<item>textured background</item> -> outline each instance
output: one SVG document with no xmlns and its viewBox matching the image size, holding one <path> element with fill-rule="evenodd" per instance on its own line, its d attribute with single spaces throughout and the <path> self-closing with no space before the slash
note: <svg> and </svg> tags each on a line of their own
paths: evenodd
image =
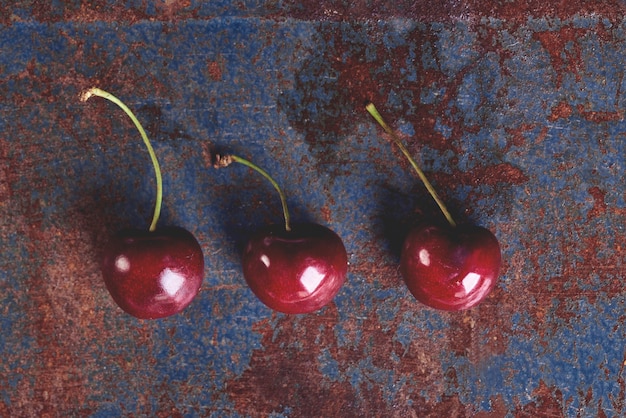
<svg viewBox="0 0 626 418">
<path fill-rule="evenodd" d="M 620 1 L 341 1 L 99 1 L 85 5 L 78 1 L 0 2 L 0 416 L 155 416 L 388 417 L 621 416 L 626 415 L 626 293 L 624 289 L 626 234 L 625 119 L 626 6 Z M 113 105 L 98 98 L 80 104 L 78 93 L 94 85 L 115 93 L 134 109 L 150 135 L 164 170 L 165 204 L 161 223 L 181 225 L 196 234 L 205 252 L 205 280 L 199 297 L 182 314 L 159 321 L 139 321 L 123 313 L 111 300 L 99 275 L 99 252 L 109 236 L 122 227 L 148 225 L 155 191 L 148 156 L 131 122 Z M 406 141 L 457 219 L 489 227 L 501 241 L 504 261 L 501 279 L 491 297 L 474 309 L 459 313 L 436 312 L 415 302 L 398 275 L 398 249 L 408 225 L 437 210 L 401 155 L 388 143 L 362 107 L 371 99 Z M 344 239 L 350 262 L 348 281 L 332 304 L 315 314 L 292 316 L 273 313 L 257 300 L 243 281 L 239 261 L 240 247 L 255 228 L 281 220 L 279 201 L 268 182 L 239 165 L 216 172 L 209 164 L 213 150 L 232 151 L 255 161 L 274 175 L 288 194 L 294 220 L 311 220 L 330 226 Z"/>
</svg>

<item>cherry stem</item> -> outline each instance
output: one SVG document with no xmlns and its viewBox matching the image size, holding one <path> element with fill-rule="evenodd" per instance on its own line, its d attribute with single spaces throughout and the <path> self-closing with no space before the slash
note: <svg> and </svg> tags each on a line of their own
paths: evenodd
<svg viewBox="0 0 626 418">
<path fill-rule="evenodd" d="M 241 157 L 231 154 L 227 155 L 216 155 L 215 160 L 214 167 L 219 168 L 226 167 L 233 162 L 236 162 L 244 165 L 256 171 L 265 177 L 274 187 L 278 193 L 280 198 L 284 217 L 286 231 L 291 231 L 290 218 L 285 195 L 275 180 L 264 170 L 255 164 Z"/>
<path fill-rule="evenodd" d="M 151 232 L 155 231 L 158 220 L 160 216 L 162 203 L 163 187 L 161 172 L 157 158 L 153 148 L 143 127 L 134 114 L 122 101 L 110 93 L 94 87 L 81 94 L 80 99 L 82 101 L 87 101 L 91 96 L 96 96 L 104 98 L 114 103 L 122 109 L 130 118 L 138 130 L 149 153 L 154 169 L 157 193 L 155 207 L 153 217 L 149 229 Z"/>
<path fill-rule="evenodd" d="M 436 192 L 434 188 L 416 162 L 411 156 L 409 152 L 395 132 L 388 126 L 372 102 L 366 105 L 366 109 L 371 115 L 392 138 L 395 143 L 408 160 L 416 172 L 428 191 L 439 207 L 445 217 L 451 226 L 455 228 L 456 224 L 447 208 Z"/>
</svg>

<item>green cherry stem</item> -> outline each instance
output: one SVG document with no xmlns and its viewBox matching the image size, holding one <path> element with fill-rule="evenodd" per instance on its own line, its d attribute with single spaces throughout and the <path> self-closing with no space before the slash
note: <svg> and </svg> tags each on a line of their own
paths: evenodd
<svg viewBox="0 0 626 418">
<path fill-rule="evenodd" d="M 416 172 L 428 191 L 439 207 L 445 217 L 451 226 L 455 228 L 456 224 L 447 208 L 436 192 L 434 188 L 416 162 L 411 156 L 409 152 L 395 132 L 388 126 L 372 102 L 366 105 L 366 109 L 371 115 L 392 138 L 395 143 L 408 160 Z"/>
<path fill-rule="evenodd" d="M 285 195 L 275 180 L 264 170 L 255 164 L 241 157 L 231 154 L 227 155 L 216 155 L 214 165 L 215 168 L 219 168 L 226 167 L 233 162 L 236 162 L 244 165 L 256 171 L 266 178 L 271 183 L 278 193 L 280 198 L 283 212 L 286 231 L 291 231 L 290 218 Z"/>
<path fill-rule="evenodd" d="M 94 87 L 81 94 L 80 99 L 82 101 L 87 101 L 90 97 L 95 96 L 101 97 L 112 102 L 122 109 L 130 118 L 138 130 L 141 136 L 150 156 L 154 170 L 156 181 L 157 194 L 154 212 L 151 224 L 150 223 L 149 231 L 153 232 L 156 228 L 157 223 L 160 216 L 162 203 L 163 187 L 161 172 L 157 158 L 153 148 L 143 127 L 134 114 L 122 101 L 110 93 Z"/>
</svg>

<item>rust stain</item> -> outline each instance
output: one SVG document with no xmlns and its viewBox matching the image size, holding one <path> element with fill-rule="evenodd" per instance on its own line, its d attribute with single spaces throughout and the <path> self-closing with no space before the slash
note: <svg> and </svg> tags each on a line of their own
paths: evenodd
<svg viewBox="0 0 626 418">
<path fill-rule="evenodd" d="M 549 131 L 547 126 L 543 126 L 539 134 L 535 139 L 534 144 L 536 145 L 541 143 L 545 140 L 547 136 Z"/>
<path fill-rule="evenodd" d="M 3 138 L 0 137 L 0 205 L 7 204 L 13 195 L 12 188 L 10 184 L 10 178 L 16 176 L 17 172 L 12 170 L 12 161 L 9 157 L 9 151 L 10 143 Z M 13 176 L 10 176 L 10 172 L 14 172 Z"/>
<path fill-rule="evenodd" d="M 529 180 L 527 175 L 519 168 L 507 162 L 490 165 L 477 166 L 468 171 L 464 171 L 456 170 L 451 173 L 428 173 L 432 178 L 436 180 L 438 184 L 448 184 L 456 186 L 460 185 L 491 185 L 503 184 L 520 185 L 525 183 Z"/>
<path fill-rule="evenodd" d="M 405 0 L 393 2 L 378 0 L 369 1 L 361 0 L 346 2 L 338 0 L 330 0 L 297 2 L 293 0 L 284 1 L 284 11 L 276 14 L 290 16 L 302 19 L 341 21 L 349 19 L 377 19 L 395 17 L 413 18 L 421 21 L 436 22 L 446 22 L 455 21 L 460 19 L 477 21 L 482 17 L 489 17 L 509 21 L 517 25 L 527 23 L 529 18 L 554 18 L 567 19 L 578 15 L 597 14 L 605 16 L 617 22 L 626 8 L 620 1 L 598 2 L 591 2 L 583 0 L 548 2 L 537 0 L 529 0 L 510 2 L 485 2 L 477 0 L 462 1 L 448 0 L 438 2 L 435 8 L 431 2 L 424 0 L 411 1 Z"/>
<path fill-rule="evenodd" d="M 577 105 L 577 109 L 578 111 L 584 119 L 594 123 L 613 122 L 618 122 L 624 120 L 624 110 L 608 111 L 586 111 L 583 105 Z"/>
<path fill-rule="evenodd" d="M 447 332 L 448 340 L 448 347 L 456 356 L 467 358 L 470 363 L 478 366 L 486 364 L 492 356 L 505 354 L 509 347 L 509 341 L 507 336 L 516 334 L 513 330 L 509 315 L 502 312 L 514 312 L 515 307 L 500 288 L 496 287 L 485 301 L 473 309 L 450 316 L 450 325 Z"/>
<path fill-rule="evenodd" d="M 32 304 L 29 317 L 33 322 L 27 334 L 35 336 L 40 350 L 29 372 L 30 379 L 21 379 L 19 390 L 14 392 L 15 396 L 11 401 L 13 414 L 24 416 L 54 416 L 62 411 L 76 411 L 76 405 L 82 405 L 82 413 L 89 413 L 86 370 L 88 366 L 88 359 L 82 358 L 75 352 L 77 347 L 94 338 L 98 338 L 103 323 L 102 312 L 96 308 L 94 290 L 98 288 L 91 279 L 95 274 L 95 265 L 85 262 L 92 253 L 90 243 L 79 233 L 68 237 L 68 232 L 54 229 L 42 229 L 32 224 L 25 227 L 33 243 L 46 242 L 48 250 L 33 248 L 33 252 L 39 256 L 38 266 L 28 279 L 30 283 L 28 295 Z"/>
<path fill-rule="evenodd" d="M 156 7 L 159 12 L 159 15 L 165 17 L 169 20 L 175 19 L 176 17 L 181 15 L 185 15 L 187 10 L 189 10 L 192 5 L 191 0 L 156 0 Z"/>
<path fill-rule="evenodd" d="M 528 178 L 520 168 L 516 167 L 509 163 L 500 163 L 479 169 L 478 172 L 474 171 L 477 181 L 482 184 L 493 185 L 500 183 L 506 183 L 516 185 L 522 184 L 528 181 Z"/>
<path fill-rule="evenodd" d="M 322 31 L 322 44 L 329 46 L 319 54 L 314 54 L 303 63 L 300 71 L 296 76 L 294 102 L 287 93 L 282 99 L 281 106 L 288 116 L 292 125 L 304 134 L 305 140 L 319 161 L 320 169 L 326 169 L 333 163 L 334 149 L 347 136 L 353 134 L 356 124 L 361 123 L 366 116 L 363 107 L 369 101 L 374 102 L 390 124 L 394 125 L 394 116 L 401 115 L 405 122 L 410 123 L 418 134 L 405 142 L 412 152 L 426 146 L 439 150 L 452 150 L 460 154 L 459 143 L 468 132 L 476 132 L 480 127 L 466 125 L 447 110 L 454 100 L 465 77 L 474 67 L 469 65 L 451 76 L 440 70 L 429 68 L 424 68 L 420 60 L 413 60 L 412 56 L 421 56 L 428 44 L 436 44 L 438 35 L 434 29 L 413 29 L 404 34 L 407 43 L 396 47 L 378 48 L 373 59 L 367 58 L 365 46 L 368 42 L 351 40 L 345 32 L 374 44 L 380 43 L 380 33 L 374 33 L 360 23 L 352 23 L 348 29 L 330 26 Z M 411 98 L 420 98 L 424 91 L 433 88 L 441 92 L 436 102 L 425 104 Z M 391 96 L 404 98 L 391 111 L 385 105 Z M 436 129 L 439 122 L 451 128 L 450 137 L 445 137 Z M 476 48 L 498 49 L 485 36 Z M 406 77 L 407 66 L 418 74 L 417 80 L 411 80 Z M 326 103 L 320 103 L 320 95 L 328 98 Z M 332 83 L 324 81 L 336 77 Z M 354 118 L 355 112 L 362 116 Z M 336 167 L 345 167 L 339 163 Z"/>
<path fill-rule="evenodd" d="M 209 61 L 207 64 L 207 70 L 209 74 L 211 80 L 216 81 L 221 81 L 222 79 L 222 65 L 220 62 L 214 61 Z"/>
<path fill-rule="evenodd" d="M 557 88 L 561 86 L 564 74 L 568 72 L 574 74 L 576 81 L 581 81 L 581 72 L 584 71 L 584 63 L 581 57 L 581 48 L 578 39 L 584 36 L 589 30 L 587 29 L 580 29 L 569 26 L 565 26 L 555 31 L 549 31 L 537 32 L 532 35 L 539 40 L 545 50 L 549 53 L 553 68 L 556 73 L 556 79 L 555 81 Z"/>
<path fill-rule="evenodd" d="M 529 132 L 536 128 L 536 124 L 523 123 L 518 126 L 514 127 L 506 127 L 505 131 L 507 134 L 508 141 L 507 146 L 504 151 L 509 151 L 511 146 L 521 147 L 525 146 L 527 142 L 525 135 L 525 133 Z"/>
<path fill-rule="evenodd" d="M 345 347 L 337 339 L 338 312 L 331 306 L 321 314 L 297 318 L 291 316 L 260 323 L 255 330 L 263 334 L 262 349 L 257 350 L 251 360 L 248 370 L 241 376 L 227 382 L 236 410 L 241 413 L 255 411 L 264 416 L 288 405 L 293 416 L 335 416 L 339 417 L 370 416 L 377 411 L 388 411 L 391 416 L 420 416 L 440 412 L 446 417 L 473 410 L 470 406 L 463 405 L 456 395 L 435 400 L 443 388 L 438 353 L 444 349 L 445 339 L 432 338 L 417 329 L 408 348 L 392 339 L 400 320 L 383 328 L 374 315 L 361 320 L 353 317 L 342 320 L 343 338 L 351 343 Z M 349 377 L 359 361 L 367 361 L 375 371 L 393 368 L 396 390 L 392 400 L 380 384 L 371 384 L 367 375 L 352 384 Z M 398 301 L 400 312 L 409 312 L 423 308 L 414 299 L 408 297 Z M 329 363 L 318 360 L 330 356 L 338 370 L 323 373 L 320 369 Z"/>
<path fill-rule="evenodd" d="M 332 211 L 328 204 L 325 204 L 325 205 L 321 207 L 321 214 L 323 220 L 324 218 L 324 222 L 329 223 L 333 221 Z"/>
<path fill-rule="evenodd" d="M 98 0 L 87 4 L 83 3 L 79 4 L 67 4 L 62 8 L 60 14 L 53 4 L 47 3 L 48 4 L 35 5 L 31 9 L 32 16 L 37 20 L 43 22 L 77 21 L 86 22 L 94 22 L 99 21 L 112 22 L 119 21 L 132 23 L 151 18 L 144 9 L 136 7 L 131 9 L 122 4 L 112 4 L 102 0 Z"/>
<path fill-rule="evenodd" d="M 551 113 L 548 117 L 548 121 L 553 122 L 557 121 L 559 119 L 565 119 L 569 118 L 572 114 L 573 110 L 571 106 L 566 102 L 562 101 L 552 108 Z"/>
<path fill-rule="evenodd" d="M 345 382 L 329 382 L 320 372 L 317 360 L 323 346 L 328 345 L 332 338 L 332 326 L 337 320 L 336 313 L 328 308 L 324 320 L 314 316 L 303 318 L 305 323 L 296 328 L 291 317 L 280 321 L 279 326 L 273 326 L 267 322 L 261 322 L 255 327 L 255 331 L 264 334 L 262 345 L 266 348 L 258 351 L 252 358 L 248 369 L 240 378 L 227 382 L 227 386 L 238 411 L 245 414 L 254 411 L 262 415 L 268 415 L 274 412 L 280 412 L 281 407 L 293 405 L 292 413 L 298 416 L 330 415 L 346 414 L 357 401 L 355 394 Z M 299 348 L 294 344 L 296 336 L 303 346 Z"/>
<path fill-rule="evenodd" d="M 474 418 L 501 418 L 506 416 L 510 412 L 502 395 L 498 395 L 490 400 L 491 406 L 491 411 L 481 411 L 472 416 Z M 557 418 L 556 416 L 552 418 Z"/>
<path fill-rule="evenodd" d="M 534 389 L 531 395 L 534 399 L 533 401 L 523 406 L 516 409 L 516 416 L 525 417 L 537 417 L 541 416 L 550 417 L 566 417 L 563 406 L 564 406 L 564 401 L 562 392 L 557 388 L 548 386 L 543 380 L 540 380 L 538 387 Z"/>
<path fill-rule="evenodd" d="M 594 203 L 593 208 L 589 211 L 587 215 L 587 219 L 590 219 L 601 216 L 605 214 L 607 209 L 607 204 L 605 203 L 605 199 L 606 191 L 604 191 L 598 187 L 595 186 L 588 189 L 589 194 L 593 197 Z"/>
<path fill-rule="evenodd" d="M 575 318 L 577 313 L 569 308 L 567 304 L 563 303 L 553 306 L 554 299 L 565 300 L 575 300 L 586 299 L 590 304 L 594 304 L 599 296 L 605 294 L 609 299 L 617 296 L 624 290 L 620 272 L 621 267 L 620 252 L 614 251 L 606 255 L 598 253 L 597 249 L 603 247 L 607 232 L 599 228 L 595 234 L 580 234 L 581 238 L 572 238 L 560 237 L 555 239 L 555 244 L 562 248 L 568 248 L 568 254 L 576 254 L 578 261 L 570 260 L 566 257 L 563 261 L 560 270 L 550 277 L 543 278 L 540 272 L 525 280 L 526 285 L 524 291 L 533 296 L 534 301 L 533 311 L 537 313 L 542 312 L 550 312 L 551 316 L 567 320 Z M 533 271 L 542 272 L 544 268 L 538 258 L 545 254 L 545 250 L 526 253 L 535 266 Z M 600 279 L 596 289 L 584 289 L 584 283 L 575 279 L 579 277 L 589 277 L 596 274 Z M 612 236 L 615 242 L 615 246 L 623 248 L 626 244 L 626 237 L 622 233 L 614 232 Z M 537 331 L 540 336 L 545 337 L 550 335 L 552 328 L 538 327 Z M 526 247 L 531 249 L 542 248 L 542 244 L 538 242 L 531 242 Z M 573 229 L 579 230 L 580 226 Z M 546 293 L 546 288 L 551 290 Z"/>
<path fill-rule="evenodd" d="M 353 37 L 367 37 L 367 29 L 362 25 L 357 23 L 345 29 L 330 26 L 320 30 L 321 42 L 328 47 L 319 53 L 315 53 L 302 63 L 300 71 L 296 74 L 293 92 L 288 92 L 281 97 L 279 104 L 288 117 L 292 126 L 302 133 L 309 148 L 316 159 L 316 164 L 321 171 L 333 170 L 332 175 L 343 175 L 350 168 L 339 162 L 343 157 L 334 151 L 346 137 L 353 134 L 356 124 L 362 120 L 355 113 L 363 115 L 366 102 L 385 103 L 389 92 L 381 87 L 388 83 L 402 85 L 400 57 L 403 51 L 397 50 L 381 50 L 374 61 L 366 60 L 366 45 L 345 35 L 346 30 Z M 383 74 L 375 75 L 372 71 L 386 63 L 392 65 L 391 69 Z M 391 59 L 397 55 L 398 59 Z"/>
</svg>

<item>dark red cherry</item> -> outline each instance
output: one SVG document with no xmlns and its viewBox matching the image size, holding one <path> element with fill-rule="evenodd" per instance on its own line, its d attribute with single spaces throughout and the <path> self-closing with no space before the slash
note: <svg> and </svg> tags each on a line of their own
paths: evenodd
<svg viewBox="0 0 626 418">
<path fill-rule="evenodd" d="M 320 224 L 294 224 L 288 232 L 284 226 L 272 226 L 259 231 L 247 242 L 242 259 L 243 274 L 250 288 L 261 301 L 270 308 L 284 313 L 295 314 L 313 312 L 328 304 L 337 294 L 345 280 L 347 269 L 347 254 L 342 241 L 338 235 Z"/>
<path fill-rule="evenodd" d="M 116 303 L 126 312 L 138 318 L 145 319 L 163 318 L 178 313 L 190 304 L 198 292 L 202 283 L 204 274 L 204 259 L 200 245 L 192 234 L 183 228 L 167 227 L 151 232 L 146 230 L 132 229 L 123 230 L 114 236 L 104 250 L 102 272 L 106 286 Z"/>
<path fill-rule="evenodd" d="M 488 229 L 473 225 L 461 225 L 457 226 L 425 224 L 412 230 L 405 240 L 401 257 L 401 273 L 408 288 L 417 300 L 431 307 L 444 310 L 453 311 L 471 308 L 483 300 L 492 291 L 498 277 L 501 263 L 501 254 L 498 240 Z"/>
</svg>

